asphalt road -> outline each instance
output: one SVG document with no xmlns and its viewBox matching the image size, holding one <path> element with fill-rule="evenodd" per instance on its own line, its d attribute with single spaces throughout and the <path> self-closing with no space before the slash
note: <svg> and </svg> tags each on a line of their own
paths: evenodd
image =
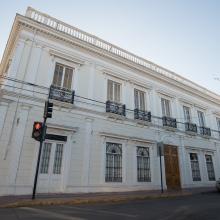
<svg viewBox="0 0 220 220">
<path fill-rule="evenodd" d="M 0 220 L 16 220 L 20 219 L 41 220 L 55 219 L 70 220 L 107 220 L 111 219 L 115 220 L 119 219 L 121 220 L 125 219 L 128 220 L 132 219 L 159 220 L 220 220 L 220 193 L 209 193 L 205 194 L 172 198 L 168 198 L 148 200 L 117 204 L 98 204 L 88 205 L 66 206 L 55 206 L 33 207 L 25 207 L 9 209 L 0 209 Z"/>
</svg>

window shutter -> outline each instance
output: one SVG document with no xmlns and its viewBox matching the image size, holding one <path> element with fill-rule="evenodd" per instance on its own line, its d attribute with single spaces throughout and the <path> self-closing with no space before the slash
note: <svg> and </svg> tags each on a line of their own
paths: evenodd
<svg viewBox="0 0 220 220">
<path fill-rule="evenodd" d="M 139 92 L 140 96 L 140 110 L 143 110 L 144 112 L 145 108 L 145 93 L 141 91 Z"/>
<path fill-rule="evenodd" d="M 113 81 L 109 80 L 108 79 L 108 83 L 107 88 L 108 86 L 107 91 L 107 99 L 111 101 L 113 101 Z"/>
<path fill-rule="evenodd" d="M 138 92 L 135 88 L 134 93 L 134 95 L 135 107 L 136 108 L 138 109 L 139 108 L 139 104 L 137 103 L 139 103 L 138 96 Z"/>
</svg>

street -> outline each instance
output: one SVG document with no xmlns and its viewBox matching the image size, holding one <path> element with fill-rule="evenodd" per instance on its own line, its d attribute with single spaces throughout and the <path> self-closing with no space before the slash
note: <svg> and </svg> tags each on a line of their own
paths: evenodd
<svg viewBox="0 0 220 220">
<path fill-rule="evenodd" d="M 51 219 L 76 220 L 91 219 L 91 220 L 130 219 L 163 220 L 212 220 L 220 220 L 220 193 L 214 192 L 213 193 L 209 193 L 190 196 L 185 196 L 174 198 L 153 199 L 116 204 L 100 204 L 67 206 L 53 206 L 31 207 L 10 208 L 0 209 L 0 219 L 8 220 L 27 219 L 36 220 L 34 219 L 42 220 Z"/>
</svg>

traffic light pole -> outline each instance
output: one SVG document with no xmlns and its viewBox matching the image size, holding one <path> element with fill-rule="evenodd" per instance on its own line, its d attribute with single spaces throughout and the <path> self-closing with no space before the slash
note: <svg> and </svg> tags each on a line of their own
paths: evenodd
<svg viewBox="0 0 220 220">
<path fill-rule="evenodd" d="M 38 155 L 37 164 L 35 176 L 34 180 L 34 184 L 32 196 L 32 200 L 34 200 L 35 199 L 36 191 L 38 177 L 39 169 L 40 162 L 42 149 L 43 143 L 43 142 L 45 138 L 46 130 L 45 132 L 46 126 L 46 122 L 47 118 L 45 117 L 44 116 L 43 129 L 43 133 L 41 137 L 39 150 Z"/>
</svg>

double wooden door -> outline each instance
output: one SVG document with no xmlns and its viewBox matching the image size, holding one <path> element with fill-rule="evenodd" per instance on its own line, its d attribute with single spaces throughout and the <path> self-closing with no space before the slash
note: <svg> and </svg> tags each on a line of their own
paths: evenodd
<svg viewBox="0 0 220 220">
<path fill-rule="evenodd" d="M 180 189 L 181 186 L 180 181 L 179 163 L 178 156 L 178 151 L 177 146 L 173 146 L 165 145 L 164 150 L 165 167 L 166 181 L 167 186 L 168 190 L 176 189 Z"/>
</svg>

